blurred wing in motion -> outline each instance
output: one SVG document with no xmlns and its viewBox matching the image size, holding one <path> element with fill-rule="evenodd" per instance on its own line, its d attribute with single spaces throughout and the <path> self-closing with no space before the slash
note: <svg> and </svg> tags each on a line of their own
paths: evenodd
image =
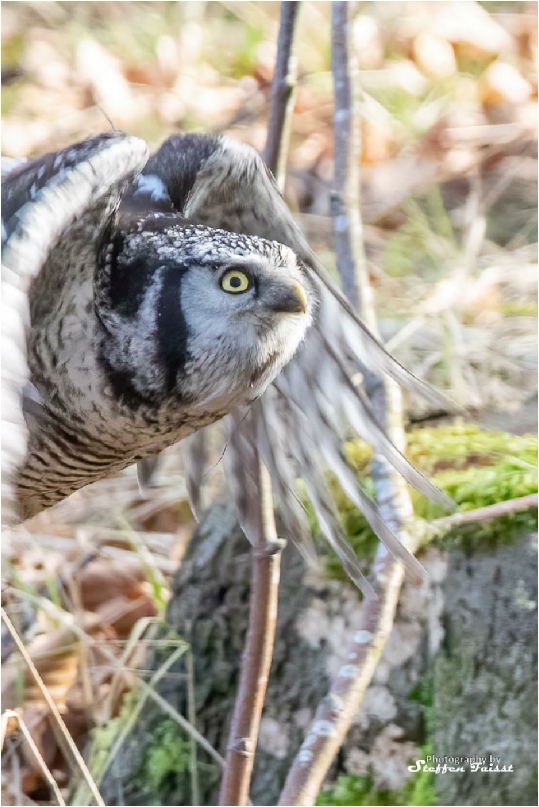
<svg viewBox="0 0 539 807">
<path fill-rule="evenodd" d="M 195 222 L 278 241 L 292 248 L 305 266 L 318 297 L 318 315 L 301 348 L 274 383 L 244 417 L 237 416 L 227 419 L 231 436 L 227 448 L 229 478 L 246 536 L 252 537 L 252 502 L 244 494 L 250 484 L 243 471 L 246 456 L 256 449 L 269 470 L 283 521 L 290 536 L 307 535 L 304 512 L 295 492 L 297 478 L 302 478 L 322 532 L 332 545 L 352 579 L 365 591 L 367 587 L 355 556 L 338 525 L 336 508 L 324 477 L 323 469 L 330 469 L 351 501 L 361 510 L 383 543 L 416 576 L 422 573 L 421 565 L 402 545 L 380 517 L 374 502 L 361 490 L 344 454 L 343 441 L 353 433 L 368 441 L 417 490 L 447 507 L 453 504 L 406 460 L 391 442 L 375 418 L 360 382 L 365 367 L 378 374 L 387 372 L 395 381 L 437 405 L 453 410 L 453 405 L 441 394 L 403 368 L 367 329 L 346 299 L 328 277 L 307 244 L 263 161 L 252 149 L 220 136 L 191 135 L 172 137 L 153 155 L 131 193 L 142 202 L 145 195 Z M 193 498 L 199 503 L 204 475 L 203 431 L 189 438 L 189 452 L 198 458 L 188 484 Z"/>
<path fill-rule="evenodd" d="M 27 332 L 30 324 L 29 305 L 29 292 L 32 282 L 39 274 L 54 246 L 74 222 L 83 223 L 88 219 L 87 238 L 97 238 L 100 222 L 104 228 L 127 185 L 147 161 L 148 150 L 144 141 L 116 132 L 94 136 L 73 146 L 31 161 L 7 161 L 3 163 L 2 202 L 2 390 L 2 487 L 3 519 L 6 523 L 15 518 L 12 484 L 14 474 L 25 459 L 27 432 L 25 417 L 40 415 L 39 395 L 29 382 L 26 349 Z"/>
</svg>

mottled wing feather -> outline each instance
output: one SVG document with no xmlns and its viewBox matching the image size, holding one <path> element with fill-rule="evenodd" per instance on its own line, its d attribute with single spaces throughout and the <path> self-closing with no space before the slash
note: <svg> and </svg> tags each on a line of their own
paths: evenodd
<svg viewBox="0 0 539 807">
<path fill-rule="evenodd" d="M 13 477 L 25 458 L 27 433 L 23 405 L 28 382 L 26 339 L 29 322 L 28 294 L 32 281 L 37 277 L 51 250 L 61 237 L 69 237 L 69 226 L 76 220 L 80 220 L 99 203 L 103 205 L 104 225 L 126 185 L 145 164 L 148 154 L 147 146 L 141 140 L 115 132 L 89 138 L 83 142 L 33 161 L 24 162 L 11 168 L 4 177 L 2 185 L 2 418 L 2 486 L 3 518 L 6 523 L 15 518 L 12 490 Z M 87 237 L 96 237 L 92 231 Z"/>
<path fill-rule="evenodd" d="M 296 470 L 290 460 L 287 436 L 289 430 L 290 410 L 290 403 L 278 389 L 276 385 L 272 385 L 261 399 L 253 405 L 253 414 L 258 421 L 257 444 L 260 456 L 263 457 L 270 474 L 279 506 L 279 513 L 286 535 L 293 535 L 297 537 L 297 544 L 307 562 L 312 565 L 316 565 L 317 559 L 304 506 L 297 491 Z"/>
<path fill-rule="evenodd" d="M 227 480 L 234 496 L 240 524 L 247 538 L 255 545 L 261 529 L 261 521 L 260 492 L 257 484 L 259 467 L 257 445 L 257 436 L 258 426 L 257 419 L 253 412 L 238 409 L 227 418 L 231 427 L 227 445 L 227 450 L 224 457 Z"/>
<path fill-rule="evenodd" d="M 203 495 L 205 478 L 208 470 L 207 429 L 201 429 L 181 441 L 180 445 L 184 468 L 187 491 L 194 518 L 198 521 L 204 508 L 204 499 Z"/>
<path fill-rule="evenodd" d="M 149 494 L 149 489 L 152 485 L 154 483 L 159 465 L 160 455 L 151 455 L 137 462 L 136 468 L 137 472 L 137 480 L 140 494 L 143 498 L 147 498 Z"/>
</svg>

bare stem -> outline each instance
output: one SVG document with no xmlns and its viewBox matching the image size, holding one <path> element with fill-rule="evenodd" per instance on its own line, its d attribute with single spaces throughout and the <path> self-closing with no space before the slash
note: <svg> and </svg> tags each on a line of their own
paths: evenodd
<svg viewBox="0 0 539 807">
<path fill-rule="evenodd" d="M 348 3 L 335 1 L 332 6 L 332 45 L 331 62 L 334 86 L 334 179 L 330 202 L 333 221 L 336 259 L 344 293 L 353 305 L 361 312 L 363 307 L 360 295 L 360 276 L 366 272 L 359 193 L 359 164 L 361 149 L 360 128 L 352 98 L 352 84 L 350 71 Z"/>
<path fill-rule="evenodd" d="M 467 524 L 484 522 L 492 520 L 521 511 L 537 507 L 539 502 L 539 497 L 537 493 L 525 496 L 500 502 L 495 504 L 465 512 L 456 513 L 433 521 L 428 525 L 428 531 L 437 535 L 444 534 L 457 527 Z"/>
<path fill-rule="evenodd" d="M 329 693 L 319 706 L 314 720 L 289 772 L 279 803 L 283 805 L 313 805 L 330 765 L 343 741 L 371 680 L 392 626 L 404 574 L 402 566 L 380 543 L 371 574 L 371 581 L 378 596 L 377 600 L 365 600 L 362 625 L 352 638 L 345 663 L 332 682 Z M 334 2 L 332 8 L 332 67 L 335 94 L 334 147 L 335 176 L 332 207 L 337 265 L 345 294 L 360 311 L 368 326 L 376 334 L 378 329 L 365 258 L 360 203 L 359 167 L 361 146 L 355 80 L 358 73 L 349 53 L 349 2 Z M 417 550 L 421 531 L 405 532 L 404 525 L 413 523 L 413 509 L 405 482 L 382 458 L 375 458 L 371 466 L 379 511 L 386 522 L 399 536 L 402 543 L 412 552 Z M 365 372 L 365 381 L 377 416 L 395 445 L 402 451 L 405 445 L 400 389 L 394 382 L 383 382 L 371 373 Z"/>
<path fill-rule="evenodd" d="M 271 495 L 270 481 L 264 466 L 259 465 L 260 476 L 267 478 L 259 480 L 265 501 L 261 504 L 272 524 L 265 523 L 266 534 L 261 533 L 261 543 L 253 549 L 249 622 L 242 660 L 240 681 L 230 733 L 220 797 L 220 805 L 244 805 L 248 803 L 249 791 L 261 713 L 264 701 L 272 658 L 277 614 L 281 548 L 278 540 L 267 540 L 274 531 L 272 503 L 267 494 Z"/>
<path fill-rule="evenodd" d="M 295 759 L 279 801 L 279 805 L 310 805 L 314 803 L 327 772 L 341 744 L 373 675 L 384 646 L 391 630 L 403 576 L 403 565 L 387 561 L 390 556 L 380 559 L 377 591 L 378 599 L 365 600 L 361 630 L 357 630 L 349 647 L 345 665 L 339 670 L 333 682 L 329 693 L 319 705 L 314 720 L 298 754 Z"/>
<path fill-rule="evenodd" d="M 252 467 L 244 469 L 255 480 L 258 495 L 257 510 L 258 524 L 252 554 L 252 565 L 249 622 L 242 659 L 239 684 L 227 747 L 226 764 L 220 791 L 220 805 L 247 805 L 260 721 L 273 654 L 278 604 L 281 551 L 285 542 L 279 542 L 276 531 L 270 475 L 255 451 Z M 276 67 L 273 83 L 267 142 L 264 154 L 267 165 L 273 172 L 282 190 L 288 138 L 288 122 L 291 110 L 292 88 L 292 43 L 299 2 L 282 2 L 281 7 L 281 18 Z"/>
<path fill-rule="evenodd" d="M 292 48 L 299 3 L 295 0 L 290 0 L 281 3 L 280 24 L 276 62 L 271 88 L 271 95 L 267 139 L 263 154 L 265 162 L 276 177 L 281 191 L 284 183 L 285 167 L 288 149 L 288 127 L 295 83 L 295 61 L 292 54 Z"/>
</svg>

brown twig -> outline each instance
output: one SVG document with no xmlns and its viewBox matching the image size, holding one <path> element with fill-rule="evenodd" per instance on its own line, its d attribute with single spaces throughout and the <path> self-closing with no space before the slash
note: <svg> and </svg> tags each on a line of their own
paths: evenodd
<svg viewBox="0 0 539 807">
<path fill-rule="evenodd" d="M 492 520 L 521 511 L 537 507 L 539 502 L 539 498 L 538 494 L 528 494 L 530 495 L 504 501 L 491 505 L 475 509 L 465 512 L 456 513 L 449 516 L 434 520 L 428 526 L 428 531 L 437 535 L 444 534 L 457 527 L 467 524 L 484 522 Z"/>
<path fill-rule="evenodd" d="M 284 180 L 289 137 L 288 127 L 295 83 L 295 62 L 292 55 L 292 48 L 299 3 L 295 0 L 290 0 L 281 3 L 280 23 L 276 64 L 271 87 L 270 107 L 268 125 L 267 139 L 263 154 L 264 161 L 276 177 L 281 191 Z"/>
<path fill-rule="evenodd" d="M 257 478 L 257 488 L 261 496 L 258 541 L 252 551 L 252 564 L 249 621 L 242 660 L 239 686 L 227 748 L 226 763 L 220 794 L 220 805 L 244 805 L 248 803 L 249 790 L 260 719 L 264 701 L 273 651 L 277 613 L 281 547 L 276 534 L 271 493 L 271 484 L 267 470 L 256 458 L 257 467 L 245 470 Z"/>
<path fill-rule="evenodd" d="M 314 720 L 289 772 L 279 803 L 283 805 L 313 805 L 329 767 L 344 739 L 373 675 L 392 626 L 404 574 L 402 566 L 380 543 L 371 574 L 371 581 L 378 597 L 364 602 L 362 627 L 353 635 L 346 659 L 332 683 L 329 693 L 319 706 Z M 334 141 L 335 178 L 332 205 L 337 263 L 345 294 L 360 311 L 368 326 L 376 334 L 378 330 L 364 252 L 358 174 L 361 146 L 354 82 L 356 71 L 349 53 L 348 2 L 334 2 L 332 8 L 332 67 L 335 94 Z M 421 531 L 406 532 L 403 526 L 413 521 L 413 508 L 405 482 L 383 459 L 377 457 L 370 466 L 379 510 L 386 522 L 411 552 L 417 551 Z M 383 382 L 372 374 L 365 372 L 365 382 L 377 416 L 396 446 L 402 451 L 405 443 L 400 390 L 394 382 Z"/>
<path fill-rule="evenodd" d="M 248 803 L 249 790 L 260 721 L 272 659 L 277 615 L 281 551 L 284 544 L 278 539 L 275 524 L 271 481 L 267 470 L 255 451 L 251 466 L 243 470 L 254 482 L 258 499 L 256 506 L 258 520 L 252 553 L 252 563 L 249 620 L 241 666 L 240 679 L 227 748 L 226 765 L 222 780 L 219 803 L 223 805 L 244 805 Z M 298 7 L 298 2 L 282 2 L 281 7 L 281 23 L 269 122 L 268 138 L 265 151 L 266 162 L 279 181 L 284 178 L 285 146 L 287 139 L 287 120 L 291 110 L 292 86 L 291 79 L 291 50 Z"/>
</svg>

